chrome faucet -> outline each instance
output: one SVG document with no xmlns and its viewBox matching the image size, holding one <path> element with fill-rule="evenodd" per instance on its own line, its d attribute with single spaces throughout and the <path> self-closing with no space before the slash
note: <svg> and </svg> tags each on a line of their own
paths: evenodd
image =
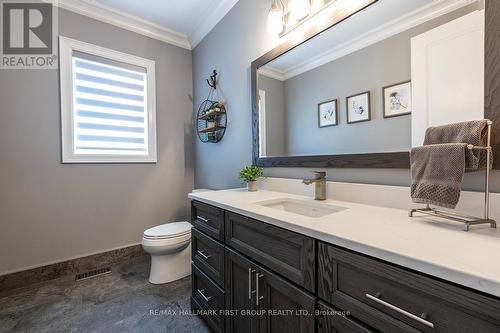
<svg viewBox="0 0 500 333">
<path fill-rule="evenodd" d="M 304 178 L 303 183 L 307 185 L 315 184 L 315 200 L 326 200 L 326 172 L 314 171 L 315 177 L 314 179 L 305 179 Z"/>
</svg>

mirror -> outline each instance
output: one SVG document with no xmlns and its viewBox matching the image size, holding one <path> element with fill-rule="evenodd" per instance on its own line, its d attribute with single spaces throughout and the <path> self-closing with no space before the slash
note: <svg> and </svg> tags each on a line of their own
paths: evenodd
<svg viewBox="0 0 500 333">
<path fill-rule="evenodd" d="M 432 0 L 380 0 L 365 9 L 302 43 L 274 50 L 253 62 L 254 94 L 254 115 L 258 126 L 254 131 L 254 157 L 260 165 L 316 166 L 335 166 L 335 160 L 353 161 L 349 166 L 376 167 L 407 167 L 409 149 L 419 143 L 426 128 L 439 123 L 484 118 L 484 14 L 482 1 L 446 3 Z M 320 164 L 321 156 L 328 156 L 329 162 Z M 301 163 L 297 165 L 290 158 L 300 159 Z M 464 47 L 474 52 L 463 52 Z"/>
</svg>

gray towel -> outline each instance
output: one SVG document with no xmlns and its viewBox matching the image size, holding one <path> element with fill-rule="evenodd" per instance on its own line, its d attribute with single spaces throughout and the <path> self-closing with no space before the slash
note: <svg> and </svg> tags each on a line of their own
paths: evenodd
<svg viewBox="0 0 500 333">
<path fill-rule="evenodd" d="M 412 202 L 429 204 L 451 208 L 455 208 L 460 198 L 461 186 L 463 177 L 465 170 L 465 152 L 467 144 L 454 143 L 442 144 L 431 145 L 413 148 L 410 155 L 412 180 L 411 191 Z"/>
<path fill-rule="evenodd" d="M 483 120 L 479 120 L 463 122 L 428 128 L 425 133 L 424 146 L 429 145 L 448 143 L 462 143 L 471 144 L 475 146 L 487 146 L 487 124 L 488 120 L 484 119 Z M 486 150 L 466 150 L 466 171 L 475 171 L 486 166 Z"/>
<path fill-rule="evenodd" d="M 487 138 L 487 120 L 480 120 L 427 128 L 424 142 L 424 146 L 413 148 L 410 155 L 412 180 L 411 195 L 413 202 L 430 204 L 454 209 L 459 201 L 463 176 L 466 171 L 474 171 L 486 165 L 486 155 L 484 151 L 478 150 L 469 150 L 466 144 L 472 144 L 478 146 L 485 146 Z"/>
</svg>

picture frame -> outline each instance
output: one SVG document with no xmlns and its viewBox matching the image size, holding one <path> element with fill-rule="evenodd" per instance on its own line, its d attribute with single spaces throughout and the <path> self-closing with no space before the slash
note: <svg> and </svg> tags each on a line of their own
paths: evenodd
<svg viewBox="0 0 500 333">
<path fill-rule="evenodd" d="M 350 124 L 369 121 L 371 120 L 371 100 L 370 91 L 363 92 L 353 95 L 346 97 L 346 105 L 347 123 Z"/>
<path fill-rule="evenodd" d="M 408 80 L 390 85 L 382 88 L 383 110 L 383 114 L 384 118 L 390 118 L 408 115 L 412 114 L 412 105 L 411 84 L 411 80 Z"/>
<path fill-rule="evenodd" d="M 321 128 L 334 126 L 338 125 L 339 121 L 338 103 L 338 99 L 333 99 L 319 103 L 318 104 L 318 127 Z"/>
</svg>

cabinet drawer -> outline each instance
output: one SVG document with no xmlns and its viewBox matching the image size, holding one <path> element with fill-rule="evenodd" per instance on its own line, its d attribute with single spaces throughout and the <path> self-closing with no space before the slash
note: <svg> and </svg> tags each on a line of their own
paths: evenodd
<svg viewBox="0 0 500 333">
<path fill-rule="evenodd" d="M 259 221 L 240 215 L 230 212 L 226 212 L 225 223 L 225 236 L 226 244 L 253 259 L 257 262 L 269 268 L 310 291 L 315 292 L 315 287 L 316 276 L 315 269 L 315 243 L 314 239 Z"/>
<path fill-rule="evenodd" d="M 221 312 L 224 310 L 224 291 L 216 284 L 195 265 L 193 263 L 192 268 L 192 291 L 191 302 L 193 310 L 201 310 L 199 313 L 205 320 L 214 332 L 224 332 L 224 319 Z"/>
<path fill-rule="evenodd" d="M 192 223 L 194 226 L 208 235 L 222 241 L 224 240 L 224 210 L 219 208 L 195 201 L 192 201 Z"/>
<path fill-rule="evenodd" d="M 192 230 L 192 261 L 207 275 L 222 287 L 224 286 L 224 246 L 215 240 L 194 228 Z"/>
<path fill-rule="evenodd" d="M 500 300 L 432 278 L 371 258 L 334 247 L 320 242 L 318 248 L 318 270 L 319 278 L 318 291 L 319 297 L 341 309 L 349 311 L 355 317 L 369 325 L 384 332 L 412 332 L 461 333 L 476 332 L 487 333 L 500 332 Z"/>
<path fill-rule="evenodd" d="M 318 314 L 317 319 L 318 333 L 378 333 L 378 331 L 373 330 L 363 324 L 359 323 L 355 320 L 347 316 L 343 316 L 339 313 L 340 311 L 333 308 L 329 306 L 325 303 L 320 301 L 318 304 Z"/>
</svg>

